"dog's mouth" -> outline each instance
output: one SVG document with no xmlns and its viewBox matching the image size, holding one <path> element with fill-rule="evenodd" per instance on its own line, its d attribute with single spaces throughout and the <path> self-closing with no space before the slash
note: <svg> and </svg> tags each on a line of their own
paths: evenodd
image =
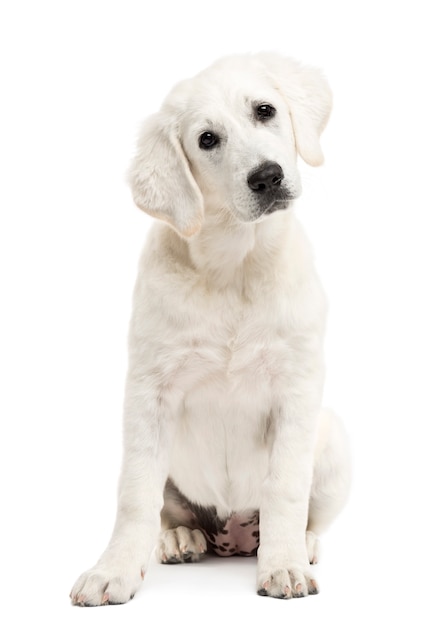
<svg viewBox="0 0 442 626">
<path fill-rule="evenodd" d="M 258 217 L 265 215 L 269 215 L 277 211 L 287 209 L 296 197 L 296 192 L 295 194 L 284 188 L 280 188 L 277 193 L 263 194 L 259 199 L 258 205 L 254 213 Z"/>
<path fill-rule="evenodd" d="M 289 199 L 276 199 L 272 201 L 271 202 L 261 213 L 262 214 L 268 215 L 276 211 L 280 210 L 284 210 L 288 208 L 290 204 L 290 203 L 293 198 Z"/>
</svg>

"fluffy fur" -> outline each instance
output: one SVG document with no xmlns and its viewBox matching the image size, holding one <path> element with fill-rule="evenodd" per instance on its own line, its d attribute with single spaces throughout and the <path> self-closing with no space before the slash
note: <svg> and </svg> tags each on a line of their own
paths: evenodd
<svg viewBox="0 0 442 626">
<path fill-rule="evenodd" d="M 260 547 L 258 552 L 257 589 L 260 594 L 286 598 L 303 596 L 319 591 L 310 563 L 317 561 L 317 537 L 343 507 L 349 486 L 348 448 L 340 422 L 333 413 L 320 409 L 324 374 L 322 346 L 326 308 L 322 289 L 314 267 L 310 246 L 290 207 L 301 191 L 297 154 L 313 167 L 323 161 L 319 140 L 331 107 L 331 93 L 320 72 L 275 54 L 228 57 L 174 88 L 159 111 L 146 121 L 129 175 L 134 197 L 139 208 L 160 219 L 151 229 L 140 263 L 129 338 L 129 358 L 124 415 L 124 450 L 115 527 L 109 545 L 95 567 L 80 576 L 71 593 L 72 603 L 84 606 L 127 602 L 139 587 L 160 530 L 160 511 L 164 522 L 159 551 L 160 559 L 197 560 L 206 548 L 205 536 L 190 520 L 188 502 L 224 520 L 259 510 Z M 265 175 L 265 164 L 278 164 L 282 172 L 259 189 L 251 188 L 252 174 Z M 202 149 L 200 138 L 206 132 L 216 136 L 216 146 Z M 164 491 L 168 476 L 175 488 Z"/>
</svg>

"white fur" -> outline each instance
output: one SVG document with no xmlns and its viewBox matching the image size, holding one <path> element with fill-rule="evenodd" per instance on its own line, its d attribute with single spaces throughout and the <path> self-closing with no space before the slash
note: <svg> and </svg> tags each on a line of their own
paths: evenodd
<svg viewBox="0 0 442 626">
<path fill-rule="evenodd" d="M 247 175 L 265 161 L 278 161 L 284 172 L 283 183 L 292 199 L 301 192 L 296 153 L 313 166 L 323 162 L 318 138 L 327 120 L 332 102 L 328 86 L 318 71 L 273 54 L 228 57 L 173 89 L 160 110 L 145 124 L 130 174 L 135 201 L 142 209 L 162 220 L 152 228 L 140 262 L 129 340 L 129 364 L 124 415 L 124 452 L 116 523 L 110 544 L 95 567 L 81 576 L 71 593 L 74 604 L 87 605 L 126 602 L 138 589 L 159 531 L 164 485 L 168 475 L 187 498 L 204 506 L 215 506 L 220 517 L 247 510 L 260 510 L 260 546 L 258 556 L 258 591 L 278 597 L 295 597 L 318 591 L 309 563 L 317 558 L 317 536 L 342 508 L 349 487 L 348 456 L 343 430 L 335 415 L 320 409 L 324 374 L 322 347 L 326 306 L 308 243 L 290 208 L 261 216 L 256 195 L 247 185 Z M 277 110 L 277 117 L 262 124 L 251 114 L 256 103 L 271 103 Z M 221 140 L 216 149 L 208 151 L 199 148 L 198 138 L 205 130 L 218 134 Z"/>
</svg>

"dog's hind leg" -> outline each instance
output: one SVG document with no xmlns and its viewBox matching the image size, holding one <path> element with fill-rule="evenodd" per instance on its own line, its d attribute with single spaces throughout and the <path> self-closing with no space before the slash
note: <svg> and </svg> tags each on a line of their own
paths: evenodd
<svg viewBox="0 0 442 626">
<path fill-rule="evenodd" d="M 313 480 L 309 504 L 309 513 L 306 537 L 309 559 L 311 563 L 316 563 L 318 559 L 319 545 L 318 536 L 326 530 L 345 505 L 349 491 L 351 479 L 351 468 L 349 447 L 347 437 L 340 419 L 332 412 L 323 408 L 316 452 Z"/>
<path fill-rule="evenodd" d="M 197 562 L 206 554 L 207 550 L 206 540 L 202 532 L 198 529 L 192 529 L 185 526 L 179 526 L 175 528 L 163 530 L 160 535 L 157 550 L 157 557 L 160 562 L 164 564 L 172 564 L 188 562 Z"/>
<path fill-rule="evenodd" d="M 157 558 L 161 563 L 170 564 L 198 561 L 207 551 L 207 544 L 205 536 L 197 526 L 194 514 L 191 510 L 187 501 L 169 478 L 166 484 L 164 492 L 164 504 L 161 514 L 162 529 L 157 546 Z"/>
</svg>

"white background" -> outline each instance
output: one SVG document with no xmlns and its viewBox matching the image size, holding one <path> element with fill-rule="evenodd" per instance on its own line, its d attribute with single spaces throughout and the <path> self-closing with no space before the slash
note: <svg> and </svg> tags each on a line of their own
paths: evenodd
<svg viewBox="0 0 442 626">
<path fill-rule="evenodd" d="M 441 58 L 440 20 L 436 1 L 218 1 L 32 1 L 5 0 L 0 11 L 1 114 L 0 118 L 1 424 L 1 612 L 10 611 L 9 625 L 42 618 L 48 624 L 222 623 L 393 624 L 408 617 L 422 624 L 440 624 L 441 552 L 440 527 L 441 317 Z M 316 170 L 303 166 L 304 193 L 297 211 L 309 232 L 330 303 L 327 345 L 328 374 L 325 401 L 343 415 L 351 438 L 355 469 L 352 495 L 347 508 L 323 539 L 323 559 L 318 568 L 320 596 L 285 602 L 255 596 L 255 559 L 211 559 L 195 566 L 152 566 L 141 592 L 126 606 L 91 609 L 71 608 L 67 594 L 78 574 L 93 564 L 105 546 L 112 530 L 120 455 L 121 408 L 126 361 L 126 334 L 138 254 L 151 220 L 135 208 L 124 178 L 141 120 L 156 109 L 171 86 L 226 53 L 274 49 L 324 69 L 334 91 L 334 111 L 322 140 L 327 164 Z"/>
</svg>

